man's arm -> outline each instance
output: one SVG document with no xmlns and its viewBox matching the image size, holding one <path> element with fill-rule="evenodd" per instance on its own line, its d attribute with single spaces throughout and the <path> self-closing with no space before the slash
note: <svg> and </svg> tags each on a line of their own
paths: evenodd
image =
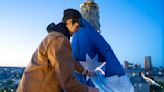
<svg viewBox="0 0 164 92">
<path fill-rule="evenodd" d="M 85 69 L 78 61 L 74 60 L 73 59 L 74 63 L 74 66 L 76 71 L 82 74 L 86 71 Z"/>
</svg>

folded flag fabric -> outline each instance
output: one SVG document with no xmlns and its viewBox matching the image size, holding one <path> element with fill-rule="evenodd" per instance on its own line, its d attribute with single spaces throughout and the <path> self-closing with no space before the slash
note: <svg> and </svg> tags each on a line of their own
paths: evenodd
<svg viewBox="0 0 164 92">
<path fill-rule="evenodd" d="M 98 67 L 96 70 L 96 72 L 97 76 L 91 77 L 91 79 L 96 88 L 97 88 L 101 91 L 99 92 L 134 92 L 134 88 L 129 79 L 127 75 L 122 76 L 118 77 L 117 75 L 109 77 L 105 77 L 104 74 L 104 72 L 101 72 L 104 70 L 100 70 L 102 69 Z"/>
</svg>

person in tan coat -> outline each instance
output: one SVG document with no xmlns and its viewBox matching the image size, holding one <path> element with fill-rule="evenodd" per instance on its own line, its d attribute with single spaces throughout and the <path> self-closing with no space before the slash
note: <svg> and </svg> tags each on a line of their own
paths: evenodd
<svg viewBox="0 0 164 92">
<path fill-rule="evenodd" d="M 65 9 L 64 12 L 63 21 L 55 26 L 55 27 L 43 40 L 40 44 L 39 46 L 34 53 L 29 64 L 26 68 L 21 79 L 17 89 L 17 92 L 62 92 L 66 91 L 67 92 L 99 92 L 97 88 L 88 87 L 88 86 L 82 84 L 74 77 L 73 72 L 76 71 L 80 73 L 85 74 L 91 75 L 91 73 L 86 71 L 72 56 L 71 47 L 69 39 L 72 34 L 77 31 L 80 26 L 84 26 L 81 19 L 82 17 L 78 10 L 72 9 Z"/>
</svg>

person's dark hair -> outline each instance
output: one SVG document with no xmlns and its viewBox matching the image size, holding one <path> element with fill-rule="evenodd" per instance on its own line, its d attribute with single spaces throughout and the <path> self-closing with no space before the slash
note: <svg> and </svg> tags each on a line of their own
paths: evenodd
<svg viewBox="0 0 164 92">
<path fill-rule="evenodd" d="M 65 11 L 64 9 L 64 13 L 62 21 L 63 23 L 67 23 L 65 22 L 69 19 L 72 19 L 73 23 L 72 21 L 73 24 L 77 22 L 79 22 L 80 18 L 82 17 L 81 13 L 77 10 L 73 9 L 66 9 Z"/>
</svg>

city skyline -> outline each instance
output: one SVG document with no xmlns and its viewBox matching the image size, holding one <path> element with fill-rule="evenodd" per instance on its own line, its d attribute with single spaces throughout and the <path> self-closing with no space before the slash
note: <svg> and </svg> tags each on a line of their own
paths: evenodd
<svg viewBox="0 0 164 92">
<path fill-rule="evenodd" d="M 122 65 L 125 60 L 134 63 L 140 63 L 143 68 L 144 62 L 144 56 L 151 56 L 152 60 L 152 66 L 164 66 L 164 40 L 163 42 L 164 37 L 164 33 L 162 28 L 163 18 L 163 10 L 162 5 L 163 1 L 161 0 L 128 0 L 129 1 L 121 0 L 93 0 L 99 5 L 100 17 L 100 23 L 101 25 L 100 30 L 102 31 L 101 34 L 110 45 L 121 63 Z M 1 55 L 0 62 L 0 66 L 27 66 L 30 60 L 33 53 L 41 41 L 47 34 L 46 29 L 47 25 L 53 22 L 58 23 L 61 21 L 63 10 L 67 8 L 72 8 L 79 9 L 81 3 L 82 3 L 86 0 L 74 0 L 73 2 L 70 0 L 52 0 L 48 1 L 40 0 L 31 1 L 33 0 L 25 1 L 18 0 L 14 1 L 6 1 L 2 0 L 4 1 L 0 1 L 0 14 L 1 12 L 0 19 L 0 52 L 1 50 L 0 57 Z"/>
</svg>

